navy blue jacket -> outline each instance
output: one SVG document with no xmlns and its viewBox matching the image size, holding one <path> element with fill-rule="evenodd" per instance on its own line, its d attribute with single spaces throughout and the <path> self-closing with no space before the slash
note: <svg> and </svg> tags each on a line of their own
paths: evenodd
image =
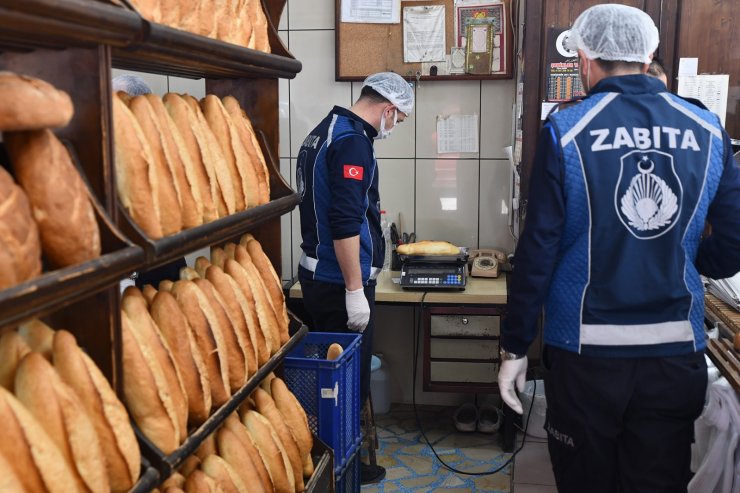
<svg viewBox="0 0 740 493">
<path fill-rule="evenodd" d="M 333 241 L 360 235 L 360 261 L 364 285 L 374 284 L 377 273 L 383 266 L 385 244 L 382 237 L 378 185 L 378 169 L 373 148 L 373 139 L 378 133 L 371 125 L 350 111 L 335 106 L 326 118 L 306 137 L 299 151 L 296 171 L 298 190 L 302 198 L 299 208 L 300 212 L 303 257 L 299 267 L 305 275 L 309 275 L 315 280 L 338 284 L 345 284 L 334 250 Z"/>
<path fill-rule="evenodd" d="M 667 356 L 700 351 L 705 348 L 703 289 L 699 274 L 722 279 L 740 271 L 740 173 L 732 158 L 730 141 L 717 116 L 665 91 L 661 82 L 646 75 L 608 77 L 597 84 L 583 101 L 550 116 L 541 133 L 532 172 L 525 228 L 517 248 L 508 304 L 509 315 L 502 332 L 502 347 L 522 355 L 536 335 L 536 325 L 541 307 L 545 305 L 545 344 L 588 355 L 614 357 Z M 702 239 L 705 220 L 712 224 L 712 235 Z"/>
</svg>

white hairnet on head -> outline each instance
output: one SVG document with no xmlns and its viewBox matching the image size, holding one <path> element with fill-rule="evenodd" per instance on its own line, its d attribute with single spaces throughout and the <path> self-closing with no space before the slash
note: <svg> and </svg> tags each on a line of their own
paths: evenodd
<svg viewBox="0 0 740 493">
<path fill-rule="evenodd" d="M 566 47 L 574 51 L 581 49 L 589 59 L 650 63 L 650 55 L 657 49 L 659 42 L 659 33 L 653 21 L 648 14 L 636 8 L 624 5 L 614 4 L 602 4 L 591 7 L 580 14 L 572 26 L 570 34 L 566 43 Z"/>
<path fill-rule="evenodd" d="M 413 89 L 410 84 L 397 74 L 392 72 L 382 72 L 371 75 L 364 80 L 363 87 L 368 86 L 384 97 L 406 115 L 410 115 L 413 109 L 414 101 L 414 94 Z"/>
</svg>

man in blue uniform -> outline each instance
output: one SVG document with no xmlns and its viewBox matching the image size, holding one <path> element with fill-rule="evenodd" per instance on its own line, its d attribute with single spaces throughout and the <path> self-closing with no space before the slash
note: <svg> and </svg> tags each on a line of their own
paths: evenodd
<svg viewBox="0 0 740 493">
<path fill-rule="evenodd" d="M 303 255 L 300 260 L 299 275 L 305 308 L 311 317 L 310 326 L 312 330 L 331 332 L 361 332 L 360 406 L 364 404 L 369 394 L 374 317 L 375 280 L 383 265 L 385 244 L 381 229 L 378 167 L 373 148 L 373 139 L 387 138 L 397 123 L 402 122 L 413 110 L 414 96 L 412 87 L 398 74 L 386 72 L 372 75 L 365 80 L 358 101 L 349 109 L 334 107 L 325 119 L 306 137 L 299 151 L 296 171 L 298 191 L 301 195 L 300 212 Z M 386 470 L 379 466 L 362 465 L 361 474 L 363 484 L 383 479 Z"/>
<path fill-rule="evenodd" d="M 549 117 L 541 133 L 532 172 L 526 225 L 516 251 L 508 305 L 509 317 L 502 331 L 499 384 L 503 400 L 516 412 L 523 413 L 514 388 L 522 392 L 527 365 L 526 352 L 535 335 L 538 317 L 544 304 L 546 423 L 549 451 L 559 492 L 685 492 L 688 483 L 693 422 L 703 409 L 706 381 L 703 287 L 699 274 L 714 278 L 730 277 L 740 270 L 740 173 L 732 159 L 730 141 L 717 116 L 667 92 L 662 82 L 645 74 L 658 42 L 658 31 L 649 16 L 638 9 L 606 3 L 584 11 L 573 25 L 570 41 L 579 54 L 581 78 L 589 96 Z M 705 219 L 712 225 L 711 235 L 702 238 Z"/>
</svg>

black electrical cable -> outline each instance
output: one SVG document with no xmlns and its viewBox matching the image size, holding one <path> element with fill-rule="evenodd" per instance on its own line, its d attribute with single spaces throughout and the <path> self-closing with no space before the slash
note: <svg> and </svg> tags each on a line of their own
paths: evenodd
<svg viewBox="0 0 740 493">
<path fill-rule="evenodd" d="M 428 292 L 424 291 L 420 304 L 419 312 L 414 323 L 413 331 L 414 345 L 412 376 L 412 404 L 416 423 L 422 436 L 438 461 L 446 468 L 451 471 L 461 475 L 480 476 L 490 475 L 498 473 L 510 464 L 518 453 L 522 450 L 525 440 L 523 436 L 520 445 L 502 465 L 495 469 L 490 471 L 476 472 L 463 471 L 455 468 L 446 463 L 438 454 L 429 440 L 422 426 L 419 416 L 416 401 L 416 384 L 418 360 L 419 338 L 421 330 L 421 315 L 423 311 L 425 298 Z M 534 397 L 536 394 L 536 381 L 535 379 L 533 391 L 533 402 L 529 409 L 526 419 L 523 431 L 525 435 L 528 427 L 529 421 L 534 403 Z"/>
</svg>

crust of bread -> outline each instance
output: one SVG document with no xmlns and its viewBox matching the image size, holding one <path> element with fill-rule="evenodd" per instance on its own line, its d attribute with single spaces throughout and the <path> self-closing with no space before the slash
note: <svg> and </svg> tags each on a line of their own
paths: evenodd
<svg viewBox="0 0 740 493">
<path fill-rule="evenodd" d="M 264 459 L 273 481 L 275 493 L 295 493 L 295 478 L 293 474 L 293 470 L 284 448 L 273 427 L 267 419 L 259 413 L 255 411 L 249 411 L 244 418 L 244 422 L 260 453 Z"/>
<path fill-rule="evenodd" d="M 240 476 L 243 481 L 251 486 L 255 493 L 266 493 L 273 490 L 265 490 L 262 483 L 254 480 L 258 477 L 258 472 L 251 457 L 247 452 L 241 440 L 237 437 L 236 433 L 229 428 L 224 426 L 216 434 L 216 441 L 219 454 Z"/>
<path fill-rule="evenodd" d="M 251 259 L 258 271 L 270 297 L 279 324 L 281 344 L 285 344 L 289 339 L 289 320 L 282 285 L 272 264 L 263 249 L 260 243 L 256 240 L 246 241 L 246 247 Z"/>
<path fill-rule="evenodd" d="M 31 349 L 23 338 L 16 331 L 9 331 L 0 335 L 0 385 L 13 393 L 15 377 L 18 365 L 23 357 L 31 351 Z"/>
<path fill-rule="evenodd" d="M 280 332 L 287 331 L 287 328 L 283 329 L 279 321 L 273 304 L 266 287 L 258 271 L 244 247 L 237 245 L 235 251 L 235 260 L 245 269 L 255 300 L 257 311 L 261 326 L 266 326 L 270 332 L 271 354 L 275 354 L 279 350 L 282 345 L 282 340 L 286 337 Z"/>
<path fill-rule="evenodd" d="M 456 255 L 460 252 L 460 248 L 450 243 L 442 241 L 433 241 L 425 240 L 417 242 L 405 244 L 397 246 L 397 253 L 403 255 Z"/>
<path fill-rule="evenodd" d="M 313 446 L 313 438 L 308 424 L 308 420 L 304 410 L 292 392 L 288 389 L 283 380 L 279 378 L 275 378 L 271 382 L 272 397 L 278 409 L 284 417 L 286 423 L 292 432 L 296 439 L 302 456 L 309 455 Z"/>
<path fill-rule="evenodd" d="M 225 271 L 236 283 L 246 305 L 242 304 L 243 310 L 252 342 L 255 349 L 255 354 L 259 367 L 263 365 L 269 360 L 272 353 L 273 339 L 273 334 L 267 324 L 263 325 L 262 321 L 259 316 L 256 302 L 252 286 L 247 272 L 239 263 L 231 259 L 227 259 L 225 266 Z"/>
<path fill-rule="evenodd" d="M 72 100 L 66 92 L 57 89 L 46 81 L 37 78 L 21 75 L 6 71 L 0 71 L 0 93 L 4 95 L 0 103 L 0 131 L 21 131 L 63 127 L 67 125 L 73 116 L 74 110 Z"/>
</svg>

